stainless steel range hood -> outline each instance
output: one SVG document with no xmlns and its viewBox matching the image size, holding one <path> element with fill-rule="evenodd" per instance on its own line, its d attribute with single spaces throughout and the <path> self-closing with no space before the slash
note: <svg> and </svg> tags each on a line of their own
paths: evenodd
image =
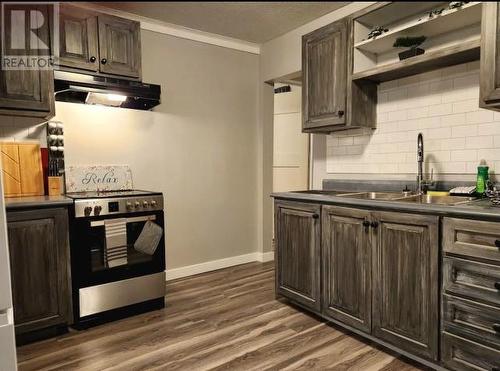
<svg viewBox="0 0 500 371">
<path fill-rule="evenodd" d="M 161 89 L 160 85 L 144 83 L 136 81 L 114 78 L 88 75 L 84 74 L 56 70 L 54 71 L 55 87 L 55 99 L 58 101 L 87 104 L 96 104 L 117 107 L 144 110 L 149 110 L 160 104 Z"/>
</svg>

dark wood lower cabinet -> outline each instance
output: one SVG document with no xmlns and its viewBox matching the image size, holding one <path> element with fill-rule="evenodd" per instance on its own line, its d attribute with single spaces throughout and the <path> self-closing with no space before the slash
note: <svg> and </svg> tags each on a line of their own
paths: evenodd
<svg viewBox="0 0 500 371">
<path fill-rule="evenodd" d="M 53 208 L 23 211 L 7 211 L 7 222 L 10 258 L 15 328 L 16 336 L 20 338 L 29 333 L 39 330 L 71 323 L 72 315 L 68 231 L 68 218 L 67 210 L 63 208 Z"/>
<path fill-rule="evenodd" d="M 323 313 L 327 316 L 369 333 L 371 329 L 371 235 L 369 219 L 371 215 L 369 211 L 330 206 L 323 206 L 322 217 L 322 253 Z"/>
<path fill-rule="evenodd" d="M 373 335 L 398 347 L 425 358 L 438 360 L 439 325 L 439 277 L 438 270 L 439 248 L 439 217 L 391 213 L 377 212 L 372 215 L 378 225 L 374 230 L 375 247 L 373 265 L 373 302 L 372 323 Z"/>
<path fill-rule="evenodd" d="M 275 204 L 276 242 L 276 287 L 277 293 L 311 310 L 325 318 L 359 331 L 417 357 L 435 364 L 439 361 L 439 217 L 393 212 L 380 212 L 346 207 L 277 200 Z M 321 223 L 315 218 L 321 209 Z M 318 238 L 320 229 L 322 238 L 320 245 Z"/>
<path fill-rule="evenodd" d="M 445 366 L 451 370 L 470 371 L 500 371 L 500 350 L 481 345 L 476 342 L 445 332 L 442 335 L 442 360 Z"/>
<path fill-rule="evenodd" d="M 276 274 L 276 293 L 285 296 L 306 307 L 318 312 L 321 310 L 320 291 L 320 217 L 321 208 L 319 205 L 295 202 L 275 202 L 275 260 L 277 265 Z"/>
</svg>

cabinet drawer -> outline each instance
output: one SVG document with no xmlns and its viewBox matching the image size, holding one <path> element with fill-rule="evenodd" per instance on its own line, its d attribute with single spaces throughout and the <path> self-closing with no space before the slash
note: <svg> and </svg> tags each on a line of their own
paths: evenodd
<svg viewBox="0 0 500 371">
<path fill-rule="evenodd" d="M 444 251 L 450 253 L 479 258 L 491 260 L 500 263 L 500 223 L 479 221 L 445 218 L 443 224 L 443 231 Z"/>
<path fill-rule="evenodd" d="M 488 304 L 500 305 L 500 266 L 493 265 L 469 261 L 462 259 L 447 257 L 443 259 L 443 288 L 445 293 L 457 295 L 479 300 Z"/>
<path fill-rule="evenodd" d="M 461 299 L 446 295 L 443 295 L 443 326 L 445 331 L 466 337 L 492 347 L 500 348 L 500 308 L 474 302 L 469 300 Z"/>
<path fill-rule="evenodd" d="M 480 345 L 478 343 L 444 332 L 442 336 L 442 360 L 445 366 L 452 370 L 491 371 L 500 371 L 500 351 L 492 348 Z"/>
</svg>

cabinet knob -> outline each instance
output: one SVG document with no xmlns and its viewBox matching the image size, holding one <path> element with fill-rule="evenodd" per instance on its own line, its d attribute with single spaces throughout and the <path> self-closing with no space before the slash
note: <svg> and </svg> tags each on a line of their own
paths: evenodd
<svg viewBox="0 0 500 371">
<path fill-rule="evenodd" d="M 101 64 L 106 64 L 107 63 L 107 59 L 106 58 L 102 58 L 101 60 Z"/>
<path fill-rule="evenodd" d="M 371 221 L 371 227 L 375 229 L 379 226 L 379 223 L 377 221 L 373 221 L 372 223 Z"/>
<path fill-rule="evenodd" d="M 91 63 L 95 63 L 96 61 L 96 57 L 95 56 L 91 56 L 89 60 L 90 60 Z"/>
<path fill-rule="evenodd" d="M 500 323 L 496 323 L 494 325 L 493 323 L 492 329 L 498 334 L 496 335 L 500 335 Z"/>
<path fill-rule="evenodd" d="M 495 240 L 495 246 L 499 248 L 500 248 L 500 240 Z"/>
<path fill-rule="evenodd" d="M 313 220 L 314 219 L 318 219 L 319 218 L 319 214 L 316 213 L 312 215 Z"/>
<path fill-rule="evenodd" d="M 495 282 L 494 285 L 495 288 L 500 291 L 500 282 Z"/>
<path fill-rule="evenodd" d="M 370 222 L 368 220 L 364 220 L 366 221 L 363 221 L 363 226 L 365 227 L 369 227 L 370 226 Z"/>
<path fill-rule="evenodd" d="M 339 117 L 342 117 L 344 115 L 344 111 L 343 110 L 339 110 L 337 113 Z"/>
</svg>

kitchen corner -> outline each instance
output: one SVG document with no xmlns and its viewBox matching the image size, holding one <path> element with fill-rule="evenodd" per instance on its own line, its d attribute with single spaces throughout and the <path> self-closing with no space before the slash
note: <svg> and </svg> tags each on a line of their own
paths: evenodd
<svg viewBox="0 0 500 371">
<path fill-rule="evenodd" d="M 238 370 L 500 371 L 500 3 L 468 1 L 432 2 L 124 2 L 1 2 L 0 147 L 0 371 L 33 370 Z"/>
</svg>

